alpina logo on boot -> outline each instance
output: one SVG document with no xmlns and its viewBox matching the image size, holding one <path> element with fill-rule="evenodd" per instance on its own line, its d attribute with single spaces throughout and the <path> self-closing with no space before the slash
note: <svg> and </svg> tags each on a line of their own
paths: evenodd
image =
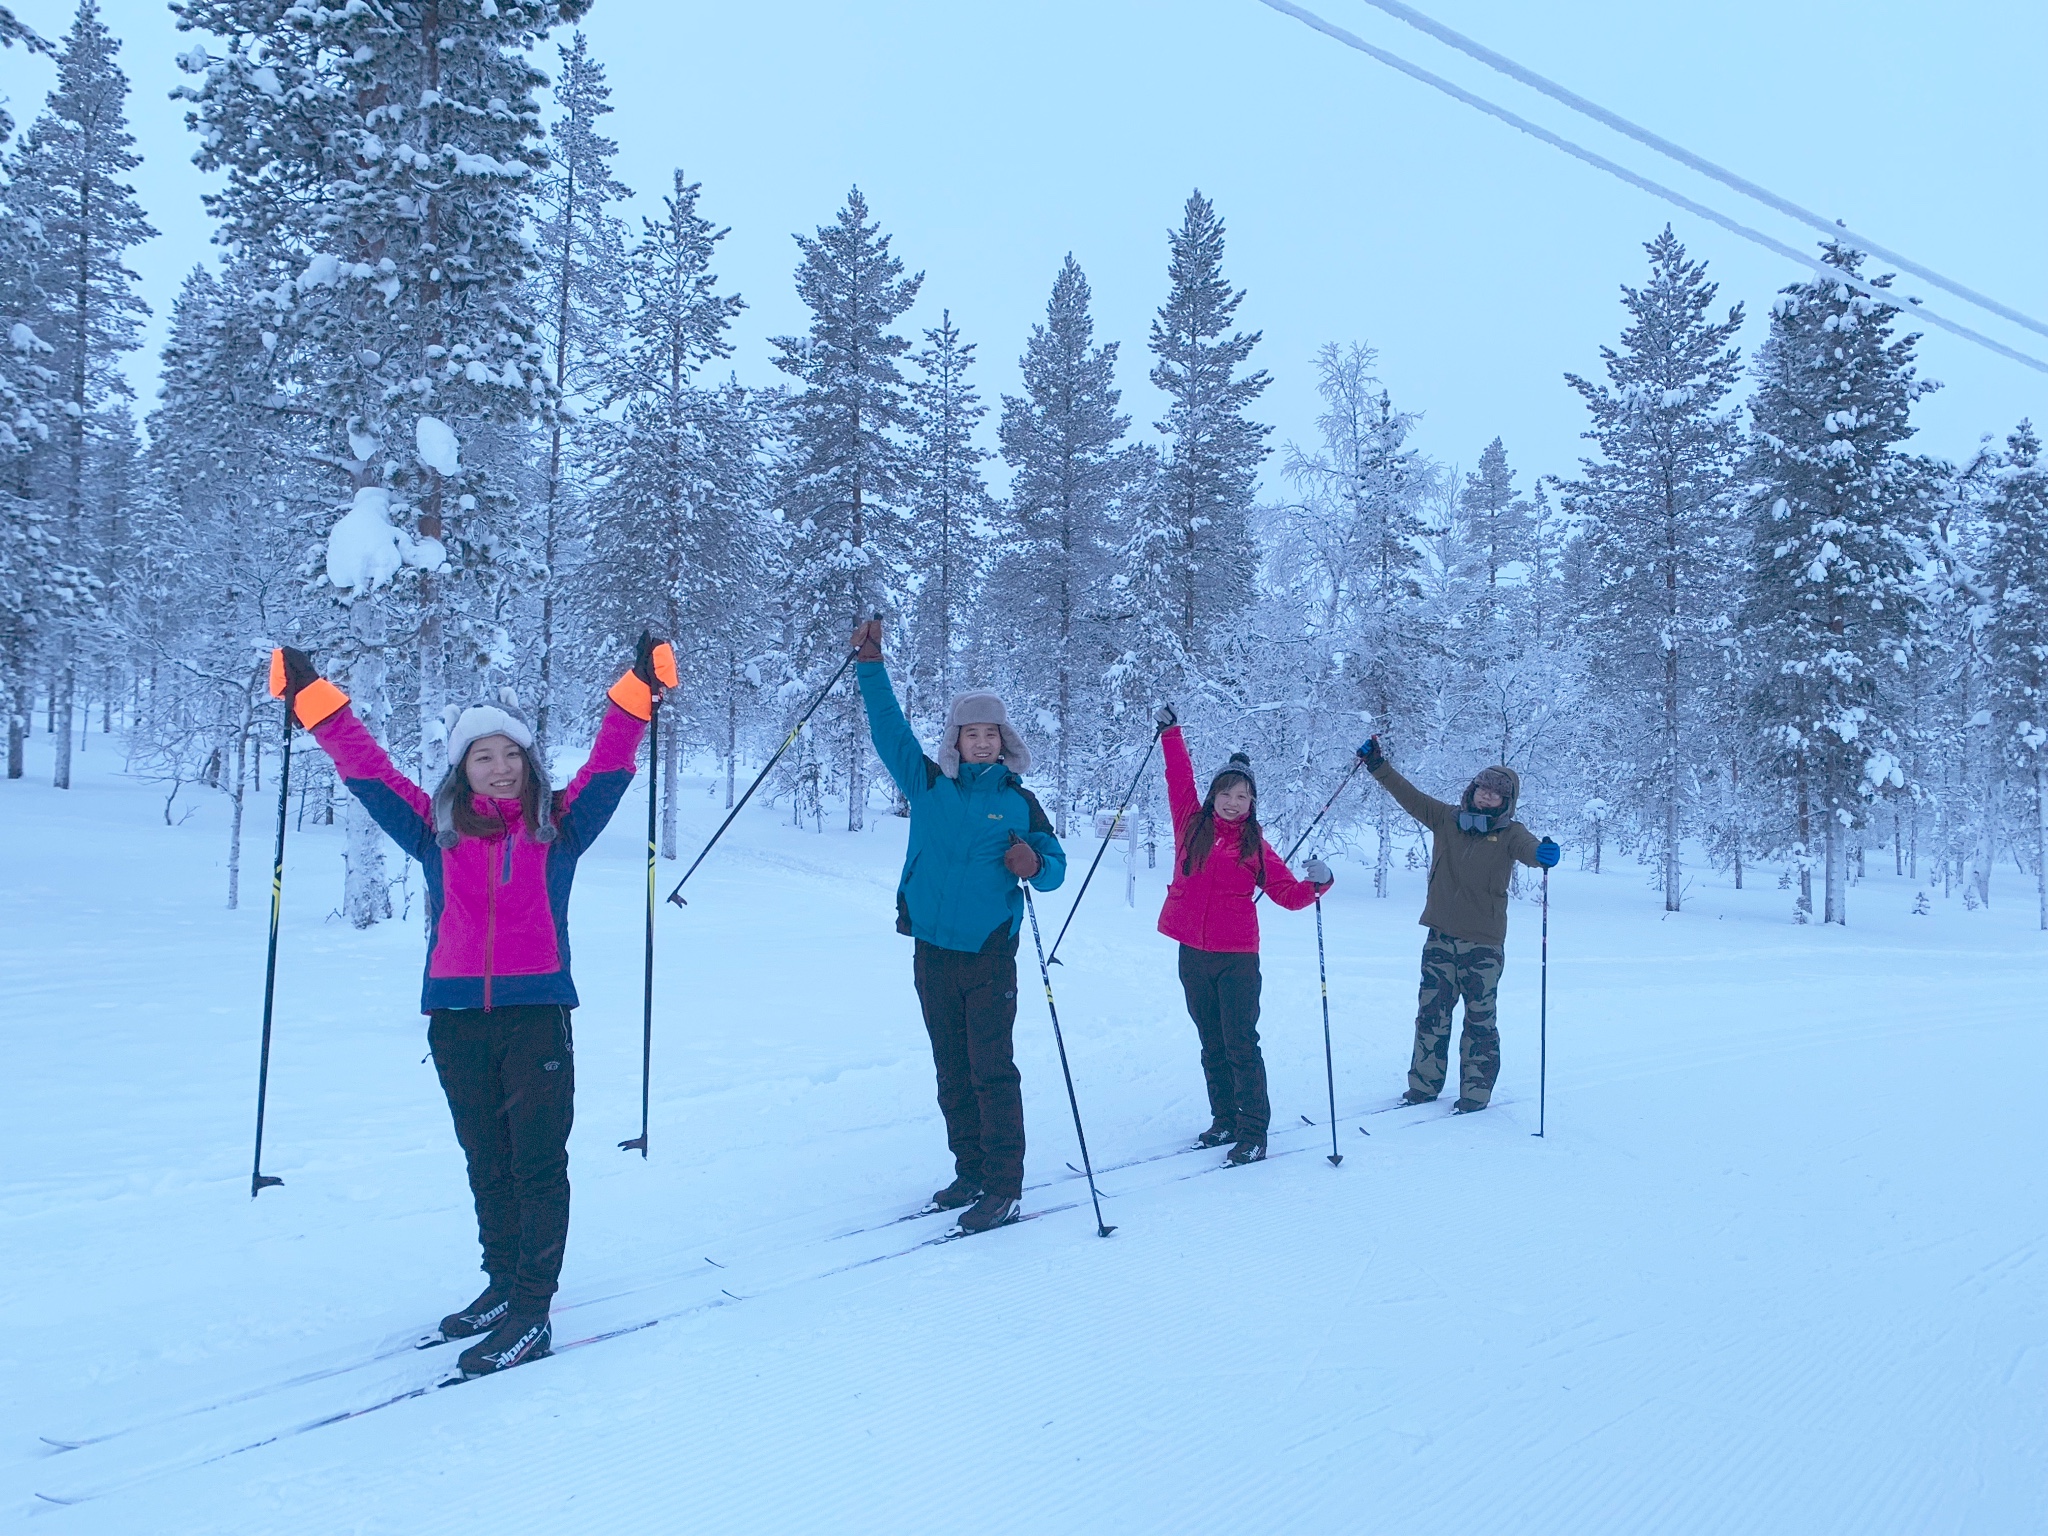
<svg viewBox="0 0 2048 1536">
<path fill-rule="evenodd" d="M 547 1062 L 543 1064 L 543 1070 L 552 1072 L 559 1069 L 560 1064 L 559 1060 Z"/>
</svg>

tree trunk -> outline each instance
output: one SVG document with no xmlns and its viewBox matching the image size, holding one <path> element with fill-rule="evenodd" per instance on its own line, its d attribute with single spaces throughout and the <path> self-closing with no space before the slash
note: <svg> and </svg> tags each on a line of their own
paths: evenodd
<svg viewBox="0 0 2048 1536">
<path fill-rule="evenodd" d="M 672 861 L 677 859 L 679 771 L 679 733 L 672 725 L 663 732 L 661 746 L 662 803 L 660 852 L 662 857 Z"/>
<path fill-rule="evenodd" d="M 1809 786 L 1802 770 L 1797 792 L 1797 819 L 1799 858 L 1799 889 L 1798 908 L 1803 922 L 1813 913 L 1811 860 L 1812 840 L 1811 813 Z"/>
<path fill-rule="evenodd" d="M 444 707 L 448 701 L 444 633 L 435 578 L 423 574 L 418 585 L 422 615 L 418 639 L 418 742 L 420 783 L 431 795 L 447 768 Z M 540 769 L 544 775 L 549 771 L 543 758 Z"/>
<path fill-rule="evenodd" d="M 1843 829 L 1839 815 L 1831 809 L 1825 813 L 1824 903 L 1823 924 L 1846 924 L 1844 877 L 1845 873 L 1846 851 L 1843 845 Z"/>
<path fill-rule="evenodd" d="M 75 668 L 72 658 L 74 642 L 68 635 L 60 642 L 64 659 L 52 683 L 52 707 L 51 732 L 55 749 L 53 786 L 60 789 L 71 788 L 73 697 L 75 685 Z"/>
<path fill-rule="evenodd" d="M 2036 870 L 2040 929 L 2048 933 L 2048 755 L 2037 749 L 2035 770 L 2036 838 Z"/>
<path fill-rule="evenodd" d="M 352 926 L 363 930 L 391 916 L 381 830 L 353 794 L 349 796 L 344 815 L 346 838 L 343 915 Z M 350 692 L 357 715 L 372 735 L 381 736 L 386 718 L 384 687 L 386 666 L 382 651 L 385 635 L 384 616 L 371 597 L 358 595 L 352 603 L 351 624 L 358 650 L 349 670 Z"/>
<path fill-rule="evenodd" d="M 725 757 L 725 810 L 730 811 L 734 807 L 735 793 L 737 728 L 737 707 L 739 676 L 736 654 L 728 652 L 728 664 Z"/>
<path fill-rule="evenodd" d="M 232 798 L 228 864 L 227 909 L 238 910 L 240 864 L 244 816 L 248 787 L 248 763 L 254 702 L 254 693 L 245 691 L 238 731 L 234 793 Z"/>
</svg>

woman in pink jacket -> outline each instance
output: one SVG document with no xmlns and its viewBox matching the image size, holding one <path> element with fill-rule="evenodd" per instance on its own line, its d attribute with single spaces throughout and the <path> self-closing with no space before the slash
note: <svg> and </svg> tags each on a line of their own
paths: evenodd
<svg viewBox="0 0 2048 1536">
<path fill-rule="evenodd" d="M 1260 890 L 1290 911 L 1308 908 L 1334 881 L 1321 860 L 1311 860 L 1298 880 L 1265 840 L 1256 816 L 1256 783 L 1248 756 L 1238 752 L 1212 777 L 1206 795 L 1198 800 L 1192 764 L 1171 705 L 1157 711 L 1175 842 L 1173 873 L 1158 923 L 1159 931 L 1179 942 L 1179 975 L 1198 1034 L 1213 1123 L 1196 1141 L 1205 1148 L 1232 1143 L 1228 1161 L 1241 1165 L 1265 1158 L 1270 1109 L 1257 1027 L 1261 986 L 1256 898 Z"/>
<path fill-rule="evenodd" d="M 550 1306 L 562 1265 L 568 1227 L 567 1141 L 573 1118 L 574 1066 L 570 1014 L 579 1001 L 570 971 L 568 903 L 578 860 L 610 819 L 634 774 L 636 755 L 656 698 L 678 682 L 672 651 L 643 635 L 635 665 L 617 682 L 587 763 L 557 792 L 534 754 L 534 735 L 510 695 L 448 713 L 448 771 L 432 796 L 401 772 L 333 684 L 320 677 L 305 653 L 284 647 L 274 657 L 272 686 L 334 762 L 337 775 L 396 844 L 424 867 L 429 937 L 420 1011 L 429 1016 L 428 1041 L 467 1163 L 488 1284 L 474 1302 L 443 1319 L 436 1341 L 477 1337 L 457 1362 L 465 1376 L 486 1374 L 545 1356 L 551 1348 Z"/>
</svg>

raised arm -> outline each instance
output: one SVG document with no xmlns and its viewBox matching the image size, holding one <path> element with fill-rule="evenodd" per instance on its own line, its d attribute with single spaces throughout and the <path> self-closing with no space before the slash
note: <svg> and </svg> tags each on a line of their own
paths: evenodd
<svg viewBox="0 0 2048 1536">
<path fill-rule="evenodd" d="M 1434 833 L 1444 832 L 1455 824 L 1456 808 L 1423 793 L 1383 760 L 1370 770 L 1374 777 L 1409 815 Z"/>
<path fill-rule="evenodd" d="M 910 801 L 921 797 L 927 789 L 924 752 L 902 712 L 880 653 L 877 633 L 874 659 L 859 659 L 855 669 L 870 728 L 874 749 L 900 792 Z"/>
<path fill-rule="evenodd" d="M 1160 737 L 1166 782 L 1170 818 L 1176 840 L 1181 836 L 1186 823 L 1199 809 L 1200 801 L 1190 756 L 1180 727 L 1176 724 L 1163 729 Z"/>
<path fill-rule="evenodd" d="M 560 834 L 571 848 L 581 853 L 600 834 L 614 814 L 634 776 L 638 749 L 648 722 L 614 701 L 607 709 L 587 760 L 555 799 Z"/>
<path fill-rule="evenodd" d="M 411 857 L 423 858 L 434 841 L 430 796 L 395 766 L 390 757 L 345 701 L 311 729 L 314 739 L 334 762 L 337 776 L 393 841 Z"/>
</svg>

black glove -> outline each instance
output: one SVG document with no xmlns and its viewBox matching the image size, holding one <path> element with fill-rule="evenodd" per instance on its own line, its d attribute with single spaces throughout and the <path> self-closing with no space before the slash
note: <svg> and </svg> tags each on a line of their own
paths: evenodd
<svg viewBox="0 0 2048 1536">
<path fill-rule="evenodd" d="M 288 700 L 294 700 L 301 691 L 319 679 L 318 671 L 309 655 L 300 649 L 285 646 L 279 648 L 283 663 L 285 683 L 284 697 Z"/>
<path fill-rule="evenodd" d="M 1178 725 L 1177 713 L 1171 703 L 1163 703 L 1156 708 L 1153 714 L 1156 727 L 1161 731 Z"/>
<path fill-rule="evenodd" d="M 1375 735 L 1359 748 L 1358 754 L 1362 759 L 1368 772 L 1374 772 L 1380 767 L 1385 765 L 1387 761 L 1381 749 L 1378 736 Z"/>
</svg>

